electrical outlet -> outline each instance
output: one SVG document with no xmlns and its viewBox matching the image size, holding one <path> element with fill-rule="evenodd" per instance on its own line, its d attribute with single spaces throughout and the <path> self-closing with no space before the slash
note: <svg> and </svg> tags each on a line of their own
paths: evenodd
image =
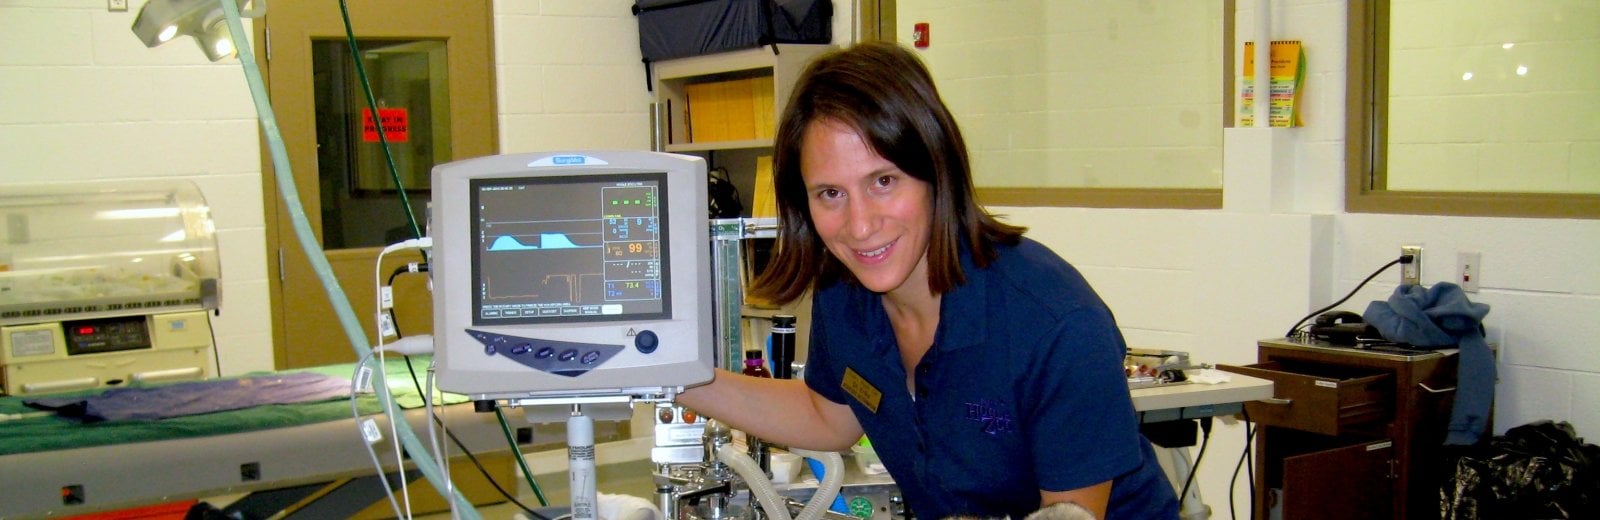
<svg viewBox="0 0 1600 520">
<path fill-rule="evenodd" d="M 1481 273 L 1481 253 L 1473 251 L 1463 251 L 1458 253 L 1457 278 L 1456 282 L 1465 292 L 1476 293 L 1479 289 Z"/>
<path fill-rule="evenodd" d="M 1403 285 L 1416 285 L 1420 284 L 1420 275 L 1422 271 L 1422 246 L 1418 245 L 1403 245 L 1401 255 L 1408 255 L 1412 257 L 1411 263 L 1401 263 L 1401 279 L 1400 283 Z"/>
<path fill-rule="evenodd" d="M 107 4 L 109 12 L 125 12 L 129 10 L 129 0 L 108 0 Z"/>
</svg>

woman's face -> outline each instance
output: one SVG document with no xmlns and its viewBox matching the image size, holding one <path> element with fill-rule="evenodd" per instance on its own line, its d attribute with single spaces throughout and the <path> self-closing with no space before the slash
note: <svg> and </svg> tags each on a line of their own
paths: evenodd
<svg viewBox="0 0 1600 520">
<path fill-rule="evenodd" d="M 931 192 L 928 183 L 913 178 L 873 151 L 853 127 L 830 119 L 819 119 L 809 124 L 805 131 L 801 152 L 801 169 L 813 226 L 828 250 L 845 265 L 863 286 L 877 293 L 892 293 L 903 287 L 913 287 L 914 292 L 925 292 L 927 288 L 926 254 L 931 230 L 932 211 Z"/>
</svg>

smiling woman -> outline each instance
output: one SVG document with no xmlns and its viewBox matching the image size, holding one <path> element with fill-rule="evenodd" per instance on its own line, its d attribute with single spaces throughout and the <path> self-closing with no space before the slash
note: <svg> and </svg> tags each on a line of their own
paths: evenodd
<svg viewBox="0 0 1600 520">
<path fill-rule="evenodd" d="M 1078 271 L 1053 252 L 987 213 L 974 199 L 967 141 L 922 61 L 908 48 L 889 42 L 868 42 L 818 56 L 806 67 L 781 118 L 774 144 L 774 175 L 780 223 L 775 259 L 754 283 L 753 295 L 783 304 L 811 292 L 813 322 L 804 381 L 756 378 L 719 371 L 712 383 L 684 391 L 678 402 L 758 438 L 793 447 L 831 451 L 847 448 L 866 434 L 909 506 L 921 515 L 942 518 L 957 514 L 1022 517 L 1052 503 L 1073 502 L 1097 515 L 1124 518 L 1177 518 L 1174 490 L 1162 476 L 1150 443 L 1139 434 L 1121 363 L 1126 346 L 1109 310 Z"/>
<path fill-rule="evenodd" d="M 926 277 L 925 257 L 914 253 L 926 250 L 933 218 L 931 194 L 928 183 L 908 175 L 869 148 L 859 132 L 847 124 L 836 120 L 819 120 L 805 128 L 801 161 L 809 210 L 817 235 L 833 256 L 846 266 L 864 287 L 879 293 L 897 292 L 910 278 L 920 282 Z M 911 287 L 912 292 L 927 292 L 924 287 Z M 919 272 L 921 276 L 912 278 L 912 272 Z"/>
</svg>

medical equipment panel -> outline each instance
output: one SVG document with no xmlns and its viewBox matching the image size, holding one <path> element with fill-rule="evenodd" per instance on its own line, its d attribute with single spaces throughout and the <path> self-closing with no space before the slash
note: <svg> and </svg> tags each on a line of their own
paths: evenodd
<svg viewBox="0 0 1600 520">
<path fill-rule="evenodd" d="M 208 311 L 218 308 L 220 271 L 214 228 L 207 205 L 196 184 L 180 180 L 133 181 L 11 186 L 0 197 L 0 376 L 6 394 L 18 395 L 119 385 L 129 382 L 197 379 L 215 375 Z"/>
<path fill-rule="evenodd" d="M 465 160 L 437 166 L 433 174 L 432 252 L 430 261 L 434 285 L 434 337 L 440 388 L 483 400 L 575 400 L 648 396 L 669 397 L 685 387 L 710 381 L 714 357 L 705 163 L 697 157 L 639 151 L 512 154 Z"/>
</svg>

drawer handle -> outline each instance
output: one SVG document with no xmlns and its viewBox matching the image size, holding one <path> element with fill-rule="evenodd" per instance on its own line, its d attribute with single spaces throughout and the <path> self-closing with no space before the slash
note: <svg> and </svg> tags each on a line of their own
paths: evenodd
<svg viewBox="0 0 1600 520">
<path fill-rule="evenodd" d="M 1445 393 L 1455 391 L 1458 387 L 1450 387 L 1439 389 L 1435 389 L 1430 387 L 1424 383 L 1418 383 L 1418 386 L 1430 393 L 1438 394 L 1439 393 Z"/>
<path fill-rule="evenodd" d="M 1283 405 L 1285 406 L 1292 405 L 1293 401 L 1292 399 L 1284 398 L 1277 398 L 1273 397 L 1271 398 L 1265 398 L 1258 400 L 1261 402 L 1266 404 L 1277 405 Z"/>
</svg>

